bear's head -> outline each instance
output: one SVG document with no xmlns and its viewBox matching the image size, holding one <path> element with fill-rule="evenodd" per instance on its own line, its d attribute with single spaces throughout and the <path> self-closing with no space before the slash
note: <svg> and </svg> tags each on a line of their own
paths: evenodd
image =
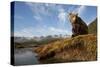
<svg viewBox="0 0 100 67">
<path fill-rule="evenodd" d="M 68 17 L 71 23 L 75 23 L 77 18 L 78 18 L 78 12 L 77 14 L 73 13 L 69 13 Z"/>
</svg>

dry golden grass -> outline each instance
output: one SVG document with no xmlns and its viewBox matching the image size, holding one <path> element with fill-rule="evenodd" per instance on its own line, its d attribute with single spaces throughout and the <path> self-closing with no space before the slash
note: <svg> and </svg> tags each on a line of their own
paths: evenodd
<svg viewBox="0 0 100 67">
<path fill-rule="evenodd" d="M 34 50 L 38 55 L 39 60 L 40 60 L 44 61 L 41 63 L 52 63 L 57 62 L 55 63 L 60 62 L 65 62 L 80 61 L 85 61 L 96 60 L 97 58 L 97 39 L 96 35 L 90 34 L 86 35 L 80 35 L 76 37 L 72 38 L 68 38 L 56 41 L 42 46 L 38 47 Z"/>
</svg>

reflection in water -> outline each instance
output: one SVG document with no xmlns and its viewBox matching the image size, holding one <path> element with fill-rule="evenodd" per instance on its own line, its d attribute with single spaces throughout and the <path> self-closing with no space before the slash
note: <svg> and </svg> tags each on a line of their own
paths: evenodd
<svg viewBox="0 0 100 67">
<path fill-rule="evenodd" d="M 34 52 L 33 53 L 31 48 L 23 48 L 21 49 L 15 49 L 15 55 L 14 53 L 15 61 L 15 65 L 26 65 L 31 64 L 29 65 L 34 64 L 38 64 L 38 59 L 37 61 L 36 54 Z"/>
</svg>

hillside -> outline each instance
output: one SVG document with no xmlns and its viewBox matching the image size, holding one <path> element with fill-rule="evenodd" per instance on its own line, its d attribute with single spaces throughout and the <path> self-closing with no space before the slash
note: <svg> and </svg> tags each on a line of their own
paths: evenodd
<svg viewBox="0 0 100 67">
<path fill-rule="evenodd" d="M 97 39 L 96 35 L 90 34 L 86 35 L 80 35 L 73 38 L 67 38 L 60 40 L 44 45 L 38 47 L 33 50 L 38 54 L 37 56 L 40 61 L 40 63 L 57 63 L 66 62 L 81 61 L 87 61 L 96 60 L 97 58 L 96 59 L 97 55 Z"/>
<path fill-rule="evenodd" d="M 89 33 L 92 34 L 90 33 L 94 34 L 97 34 L 97 17 L 95 20 L 88 25 Z"/>
</svg>

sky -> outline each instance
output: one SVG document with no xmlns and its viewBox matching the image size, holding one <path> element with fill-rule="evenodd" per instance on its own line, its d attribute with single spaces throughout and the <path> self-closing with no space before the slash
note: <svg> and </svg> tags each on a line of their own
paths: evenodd
<svg viewBox="0 0 100 67">
<path fill-rule="evenodd" d="M 72 27 L 68 18 L 68 13 L 72 12 L 77 13 L 78 13 L 79 17 L 81 17 L 83 20 L 87 25 L 91 23 L 97 16 L 97 8 L 96 6 L 92 6 L 78 5 L 64 4 L 60 4 L 46 3 L 42 3 L 26 2 L 18 2 L 16 1 L 14 5 L 14 29 L 13 33 L 14 31 L 14 36 L 27 37 L 32 37 L 36 36 L 38 37 L 42 36 L 55 35 L 60 35 L 58 34 L 67 35 L 71 35 L 72 33 Z"/>
</svg>

